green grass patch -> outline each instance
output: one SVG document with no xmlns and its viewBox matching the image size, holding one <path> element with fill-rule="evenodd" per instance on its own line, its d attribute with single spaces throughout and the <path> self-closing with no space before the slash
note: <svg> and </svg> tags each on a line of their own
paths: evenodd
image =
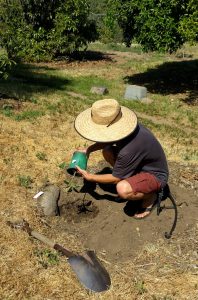
<svg viewBox="0 0 198 300">
<path fill-rule="evenodd" d="M 14 117 L 14 118 L 16 121 L 27 120 L 33 120 L 39 117 L 44 115 L 44 112 L 36 110 L 35 111 L 33 110 L 29 111 L 25 111 L 19 114 L 16 114 Z"/>
<path fill-rule="evenodd" d="M 18 178 L 19 185 L 28 189 L 28 188 L 32 188 L 32 184 L 33 182 L 32 178 L 28 175 L 29 176 L 25 175 L 19 175 Z"/>
<path fill-rule="evenodd" d="M 17 121 L 28 120 L 30 121 L 38 118 L 39 117 L 43 116 L 45 113 L 44 111 L 38 110 L 29 110 L 18 113 L 17 111 L 17 113 L 12 109 L 8 107 L 8 108 L 1 109 L 0 112 L 7 117 L 9 117 Z"/>
<path fill-rule="evenodd" d="M 34 252 L 34 254 L 37 258 L 40 265 L 42 265 L 42 267 L 46 269 L 51 266 L 58 265 L 59 263 L 59 257 L 58 253 L 56 253 L 49 249 L 40 250 L 36 249 Z"/>
<path fill-rule="evenodd" d="M 93 42 L 95 43 L 90 43 L 88 47 L 88 50 L 93 51 L 100 51 L 104 52 L 109 51 L 128 52 L 141 54 L 142 53 L 142 49 L 141 45 L 135 43 L 130 46 L 132 47 L 127 47 L 123 44 L 119 43 L 109 43 L 105 44 L 98 42 Z"/>
<path fill-rule="evenodd" d="M 67 89 L 71 89 L 70 90 L 78 93 L 82 93 L 83 95 L 90 96 L 90 91 L 93 86 L 104 86 L 108 88 L 106 89 L 110 89 L 112 85 L 113 84 L 109 81 L 103 78 L 96 76 L 88 76 L 84 75 L 86 76 L 79 76 L 71 81 L 70 82 Z"/>
</svg>

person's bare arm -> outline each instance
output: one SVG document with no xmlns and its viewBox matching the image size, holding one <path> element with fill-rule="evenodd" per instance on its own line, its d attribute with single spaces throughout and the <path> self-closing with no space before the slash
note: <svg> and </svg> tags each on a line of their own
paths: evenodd
<svg viewBox="0 0 198 300">
<path fill-rule="evenodd" d="M 117 184 L 121 179 L 113 176 L 112 174 L 93 174 L 86 172 L 88 171 L 83 170 L 77 166 L 76 168 L 78 172 L 79 173 L 83 176 L 82 177 L 88 181 L 89 181 L 107 184 L 109 183 L 113 184 Z"/>
<path fill-rule="evenodd" d="M 91 145 L 85 150 L 87 154 L 88 157 L 90 153 L 100 150 L 105 149 L 103 148 L 109 144 L 105 143 L 100 143 L 96 142 L 96 143 Z"/>
</svg>

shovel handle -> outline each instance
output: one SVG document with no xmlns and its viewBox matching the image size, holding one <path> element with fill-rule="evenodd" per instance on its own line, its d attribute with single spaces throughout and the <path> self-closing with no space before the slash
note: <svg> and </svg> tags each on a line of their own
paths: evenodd
<svg viewBox="0 0 198 300">
<path fill-rule="evenodd" d="M 52 248 L 56 250 L 64 255 L 69 258 L 69 257 L 74 256 L 74 254 L 65 248 L 49 239 L 43 235 L 35 231 L 31 231 L 30 235 L 34 237 L 40 241 L 46 244 Z"/>
<path fill-rule="evenodd" d="M 38 240 L 46 244 L 52 248 L 58 251 L 67 257 L 67 258 L 76 256 L 76 255 L 60 245 L 54 242 L 45 236 L 38 232 L 31 229 L 28 222 L 24 220 L 22 220 L 22 221 L 14 223 L 10 221 L 7 221 L 7 225 L 8 225 L 13 228 L 20 228 L 25 231 L 31 236 L 32 236 Z"/>
<path fill-rule="evenodd" d="M 40 241 L 44 243 L 53 248 L 54 248 L 55 243 L 54 242 L 43 235 L 35 231 L 31 231 L 30 235 L 34 237 Z"/>
<path fill-rule="evenodd" d="M 69 258 L 70 257 L 74 256 L 76 255 L 65 248 L 58 244 L 55 244 L 54 247 L 54 249 L 58 251 L 64 255 Z"/>
</svg>

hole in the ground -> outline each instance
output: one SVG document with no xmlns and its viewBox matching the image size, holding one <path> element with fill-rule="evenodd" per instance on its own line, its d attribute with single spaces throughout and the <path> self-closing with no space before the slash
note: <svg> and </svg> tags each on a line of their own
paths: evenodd
<svg viewBox="0 0 198 300">
<path fill-rule="evenodd" d="M 78 214 L 82 213 L 93 212 L 89 207 L 92 205 L 92 201 L 88 201 L 84 202 L 83 200 L 83 203 L 78 205 Z"/>
<path fill-rule="evenodd" d="M 92 202 L 94 201 L 82 201 L 82 199 L 77 199 L 74 201 L 69 201 L 61 206 L 59 208 L 61 218 L 62 217 L 66 218 L 67 221 L 77 223 L 88 220 L 88 219 L 92 219 L 96 217 L 99 211 L 98 207 Z"/>
</svg>

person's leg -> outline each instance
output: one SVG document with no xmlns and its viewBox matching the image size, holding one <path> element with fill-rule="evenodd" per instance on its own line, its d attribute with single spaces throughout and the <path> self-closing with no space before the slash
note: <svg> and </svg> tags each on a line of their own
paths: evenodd
<svg viewBox="0 0 198 300">
<path fill-rule="evenodd" d="M 117 185 L 117 190 L 119 197 L 130 201 L 137 200 L 142 200 L 142 208 L 143 208 L 147 209 L 141 213 L 135 215 L 136 218 L 143 218 L 149 214 L 150 212 L 149 210 L 157 199 L 157 192 L 160 188 L 160 184 L 157 180 L 152 174 L 146 173 L 141 173 L 124 180 L 120 181 Z"/>
<path fill-rule="evenodd" d="M 113 167 L 115 163 L 117 156 L 117 150 L 116 146 L 107 145 L 103 150 L 102 153 L 105 160 Z"/>
</svg>

